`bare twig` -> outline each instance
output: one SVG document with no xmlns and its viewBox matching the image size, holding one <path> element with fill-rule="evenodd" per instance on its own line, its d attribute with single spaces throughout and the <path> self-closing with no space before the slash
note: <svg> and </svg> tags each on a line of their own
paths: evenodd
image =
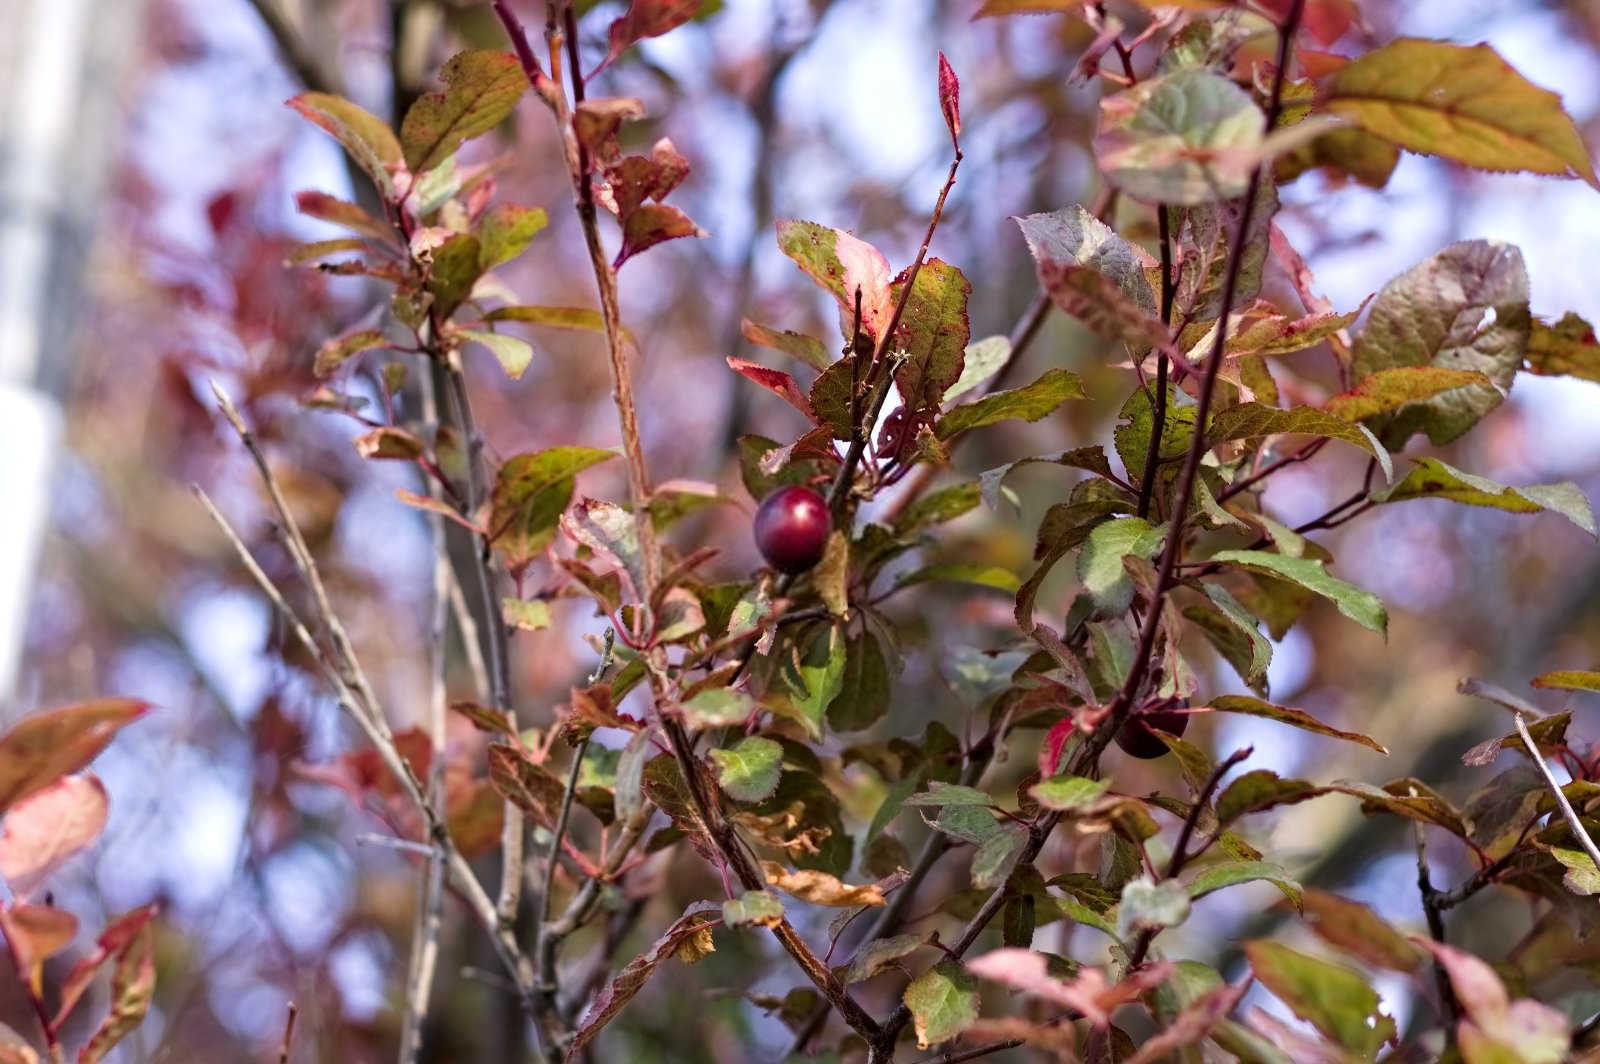
<svg viewBox="0 0 1600 1064">
<path fill-rule="evenodd" d="M 1600 868 L 1600 849 L 1589 835 L 1539 750 L 1528 729 L 1522 713 L 1518 712 L 1514 714 L 1515 726 L 1530 756 L 1541 772 L 1555 800 L 1575 837 L 1599 870 Z"/>
<path fill-rule="evenodd" d="M 453 573 L 446 545 L 443 517 L 433 512 L 428 518 L 434 559 L 430 626 L 431 682 L 427 729 L 432 753 L 427 783 L 427 796 L 439 820 L 445 817 L 444 766 L 448 706 L 445 677 L 448 661 L 447 641 Z M 436 850 L 426 859 L 415 913 L 399 1053 L 400 1064 L 413 1064 L 421 1051 L 422 1026 L 427 1013 L 438 955 L 440 927 L 442 920 L 444 854 Z M 438 422 L 438 408 L 431 374 L 420 375 L 423 416 L 428 422 Z M 443 494 L 436 481 L 427 477 L 429 495 L 438 501 Z"/>
<path fill-rule="evenodd" d="M 1423 829 L 1421 823 L 1413 823 L 1417 861 L 1417 880 L 1430 936 L 1438 943 L 1446 943 L 1446 931 L 1443 918 L 1443 907 L 1439 901 L 1439 893 L 1432 884 L 1430 870 L 1427 862 Z M 1441 962 L 1435 957 L 1432 964 L 1437 989 L 1449 1028 L 1453 1029 L 1460 1017 L 1460 1007 L 1449 978 Z"/>
<path fill-rule="evenodd" d="M 982 1058 L 1006 1050 L 1023 1046 L 1025 1042 L 1019 1038 L 993 1042 L 963 1050 L 952 1049 L 936 1055 L 922 1058 L 911 1064 L 957 1064 Z"/>
<path fill-rule="evenodd" d="M 287 1010 L 279 1057 L 279 1064 L 288 1064 L 290 1056 L 298 1009 L 295 1003 L 291 1001 L 287 1005 Z"/>
</svg>

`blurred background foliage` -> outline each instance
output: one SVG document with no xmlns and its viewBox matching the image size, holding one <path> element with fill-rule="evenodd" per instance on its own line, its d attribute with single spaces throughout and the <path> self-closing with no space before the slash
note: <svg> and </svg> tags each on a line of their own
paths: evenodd
<svg viewBox="0 0 1600 1064">
<path fill-rule="evenodd" d="M 247 458 L 215 411 L 208 380 L 224 384 L 267 443 L 397 730 L 419 721 L 427 698 L 428 538 L 422 518 L 393 497 L 418 485 L 409 467 L 360 460 L 352 421 L 302 406 L 318 344 L 369 319 L 378 299 L 366 283 L 283 266 L 291 244 L 334 234 L 293 211 L 297 189 L 356 195 L 337 145 L 280 104 L 305 86 L 342 90 L 379 115 L 399 114 L 459 47 L 505 47 L 486 5 L 462 0 L 145 0 L 104 70 L 116 103 L 80 276 L 52 294 L 62 342 L 48 353 L 65 401 L 66 429 L 11 714 L 107 692 L 149 698 L 159 710 L 119 739 L 97 765 L 113 797 L 109 832 L 56 894 L 86 920 L 158 899 L 164 906 L 158 999 L 125 1059 L 159 1061 L 274 1059 L 288 1000 L 302 1009 L 295 1059 L 359 1062 L 393 1056 L 417 858 L 367 841 L 380 806 L 332 786 L 360 768 L 339 758 L 360 746 L 188 492 L 194 481 L 218 499 L 274 578 L 291 578 Z M 1034 266 L 1010 216 L 1095 200 L 1102 189 L 1088 147 L 1100 85 L 1074 72 L 1092 31 L 1063 15 L 971 21 L 976 3 L 899 0 L 711 0 L 702 20 L 632 50 L 603 77 L 607 94 L 643 98 L 651 117 L 629 129 L 640 145 L 668 135 L 695 168 L 676 200 L 711 236 L 666 245 L 623 273 L 623 316 L 640 343 L 640 418 L 655 477 L 713 481 L 736 499 L 678 525 L 676 539 L 722 549 L 708 575 L 744 573 L 756 563 L 732 441 L 748 431 L 788 440 L 802 427 L 794 410 L 727 371 L 742 318 L 830 336 L 833 312 L 773 245 L 772 220 L 792 216 L 852 229 L 902 264 L 916 251 L 949 149 L 932 93 L 933 56 L 942 47 L 962 76 L 966 161 L 933 249 L 973 280 L 973 337 L 1006 331 L 1034 297 Z M 1274 654 L 1273 699 L 1381 739 L 1389 757 L 1248 719 L 1198 721 L 1188 737 L 1220 752 L 1254 741 L 1259 767 L 1376 782 L 1414 775 L 1463 800 L 1488 774 L 1459 762 L 1466 747 L 1507 727 L 1495 708 L 1455 693 L 1458 677 L 1478 674 L 1520 692 L 1537 671 L 1600 665 L 1600 553 L 1563 520 L 1417 502 L 1378 510 L 1325 536 L 1345 577 L 1382 595 L 1394 617 L 1387 643 L 1320 608 Z M 1287 188 L 1281 221 L 1339 311 L 1349 309 L 1399 271 L 1457 238 L 1516 240 L 1529 258 L 1535 314 L 1600 316 L 1592 257 L 1600 242 L 1600 201 L 1581 184 L 1477 173 L 1407 155 L 1384 193 L 1308 175 Z M 718 949 L 688 980 L 656 979 L 608 1032 L 603 1059 L 691 1061 L 775 1059 L 789 1032 L 739 999 L 748 992 L 778 1000 L 797 980 L 761 937 L 718 934 Z M 1559 91 L 1593 150 L 1600 141 L 1600 2 L 1362 0 L 1358 44 L 1416 32 L 1469 44 L 1485 38 L 1533 81 Z M 591 334 L 529 331 L 538 355 L 520 382 L 507 381 L 479 348 L 474 401 L 493 456 L 566 443 L 618 443 L 602 341 Z M 1292 807 L 1258 830 L 1304 884 L 1341 889 L 1409 930 L 1422 926 L 1409 828 L 1334 797 Z M 1600 385 L 1522 375 L 1512 398 L 1446 460 L 1506 484 L 1572 479 L 1600 497 Z M 496 162 L 502 198 L 549 208 L 553 228 L 503 278 L 529 304 L 595 305 L 551 122 L 529 98 L 505 131 L 470 150 Z M 954 647 L 995 647 L 1012 628 L 1009 596 L 928 588 L 896 604 L 907 662 L 884 734 L 919 734 L 927 718 L 963 732 L 965 700 L 949 676 Z M 1065 364 L 1100 399 L 985 433 L 956 460 L 968 475 L 1018 457 L 1107 439 L 1126 381 L 1102 341 L 1054 313 L 1017 379 Z M 430 1060 L 511 1060 L 519 1019 L 479 936 L 451 910 L 429 1035 Z M 525 727 L 541 723 L 596 661 L 585 639 L 605 626 L 584 601 L 565 600 L 551 629 L 514 639 L 516 701 Z M 1034 466 L 1013 476 L 1022 513 L 977 510 L 952 526 L 938 549 L 953 559 L 1024 568 L 1039 514 L 1065 490 L 1063 470 Z M 617 962 L 639 951 L 690 899 L 716 893 L 707 867 L 687 852 L 641 865 L 612 904 L 644 907 Z M 1279 920 L 1269 885 L 1218 895 L 1207 918 L 1176 931 L 1172 952 L 1225 961 L 1236 942 Z M 1320 512 L 1360 482 L 1362 463 L 1335 448 L 1273 479 L 1267 507 L 1290 524 Z M 1493 958 L 1525 930 L 1525 917 L 1488 891 L 1454 919 L 1458 945 Z M 1334 377 L 1321 350 L 1282 361 L 1279 381 L 1291 395 L 1325 395 Z M 1600 739 L 1596 696 L 1542 694 L 1541 706 L 1575 709 L 1574 735 Z M 1134 793 L 1167 781 L 1173 766 L 1119 762 L 1119 784 Z M 857 810 L 874 808 L 876 777 L 859 766 L 838 770 Z M 623 497 L 620 462 L 585 474 L 588 493 Z M 451 757 L 481 766 L 481 737 L 456 720 Z M 620 6 L 606 1 L 582 19 L 590 53 Z M 1469 866 L 1441 844 L 1436 879 L 1455 883 Z M 21 998 L 0 985 L 0 1018 L 25 1030 Z M 1388 1006 L 1405 1026 L 1409 990 L 1379 979 Z M 1293 287 L 1270 274 L 1264 296 L 1297 313 Z M 1024 740 L 1000 772 L 1021 778 L 1035 760 Z M 1060 574 L 1039 601 L 1058 615 L 1070 591 Z M 1135 235 L 1154 223 L 1127 203 L 1118 226 Z"/>
</svg>

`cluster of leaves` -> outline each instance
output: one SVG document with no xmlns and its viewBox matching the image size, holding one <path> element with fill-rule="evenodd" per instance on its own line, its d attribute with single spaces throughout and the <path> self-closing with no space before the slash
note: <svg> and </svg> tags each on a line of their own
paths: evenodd
<svg viewBox="0 0 1600 1064">
<path fill-rule="evenodd" d="M 524 733 L 496 707 L 455 707 L 491 737 L 484 776 L 462 771 L 448 801 L 451 834 L 470 852 L 498 835 L 493 794 L 516 806 L 550 844 L 548 882 L 575 892 L 624 875 L 626 850 L 685 848 L 719 868 L 729 891 L 720 908 L 696 904 L 598 993 L 553 1049 L 578 1054 L 672 956 L 691 964 L 713 948 L 713 925 L 775 935 L 811 980 L 778 1006 L 807 1041 L 821 1010 L 839 1009 L 854 1030 L 839 1047 L 887 1060 L 908 1024 L 923 1048 L 963 1036 L 1034 1045 L 1065 1059 L 1153 1061 L 1208 1041 L 1248 1061 L 1372 1059 L 1398 1035 L 1363 973 L 1265 940 L 1246 946 L 1253 977 L 1318 1032 L 1292 1031 L 1263 1012 L 1231 1018 L 1245 990 L 1199 962 L 1151 960 L 1154 943 L 1210 894 L 1245 882 L 1271 882 L 1325 940 L 1366 966 L 1420 974 L 1430 951 L 1446 975 L 1463 1060 L 1559 1060 L 1571 1040 L 1565 1016 L 1509 993 L 1567 967 L 1592 924 L 1597 871 L 1537 773 L 1518 765 L 1459 810 L 1420 780 L 1310 782 L 1255 769 L 1222 783 L 1234 764 L 1164 731 L 1184 792 L 1137 797 L 1119 791 L 1099 757 L 1132 718 L 1158 713 L 1249 715 L 1382 751 L 1381 742 L 1268 700 L 1271 647 L 1321 600 L 1381 636 L 1388 616 L 1378 597 L 1330 573 L 1331 554 L 1305 534 L 1406 499 L 1440 499 L 1520 513 L 1552 512 L 1595 534 L 1589 503 L 1571 483 L 1506 487 L 1429 457 L 1393 461 L 1417 434 L 1449 444 L 1494 411 L 1520 371 L 1600 379 L 1600 349 L 1587 322 L 1536 320 L 1519 250 L 1485 239 L 1450 245 L 1343 313 L 1316 296 L 1310 272 L 1273 223 L 1278 185 L 1317 167 L 1381 187 L 1402 150 L 1597 182 L 1591 163 L 1556 97 L 1532 86 L 1488 49 L 1404 39 L 1349 60 L 1293 39 L 1305 5 L 1297 0 L 1272 19 L 1219 4 L 1152 20 L 1131 47 L 1096 5 L 1065 5 L 1100 31 L 1090 69 L 1114 46 L 1126 61 L 1122 87 L 1103 98 L 1094 151 L 1111 190 L 1160 220 L 1154 253 L 1079 204 L 1016 219 L 1049 303 L 1102 337 L 1135 374 L 1109 443 L 1019 459 L 932 490 L 912 470 L 945 470 L 965 435 L 1009 419 L 1037 420 L 1088 394 L 1078 376 L 1057 367 L 1018 387 L 1000 386 L 1019 353 L 1007 337 L 971 338 L 968 282 L 959 268 L 922 250 L 904 270 L 852 233 L 808 221 L 778 222 L 777 246 L 839 306 L 838 343 L 747 320 L 745 338 L 797 362 L 792 371 L 732 358 L 731 369 L 789 402 L 809 426 L 794 439 L 742 438 L 739 471 L 752 500 L 792 483 L 826 492 L 836 523 L 822 563 L 799 579 L 705 577 L 715 549 L 671 542 L 677 521 L 725 497 L 715 486 L 672 484 L 620 503 L 578 496 L 577 476 L 617 453 L 575 443 L 508 457 L 477 492 L 478 442 L 404 409 L 405 361 L 385 365 L 382 418 L 336 386 L 358 356 L 384 350 L 459 370 L 462 345 L 480 343 L 516 378 L 535 353 L 506 323 L 606 331 L 615 346 L 627 341 L 610 311 L 524 304 L 495 276 L 546 224 L 543 210 L 495 202 L 492 165 L 459 166 L 457 149 L 505 120 L 529 84 L 548 99 L 563 92 L 510 52 L 459 54 L 395 131 L 346 100 L 310 92 L 290 102 L 344 145 L 373 180 L 386 216 L 316 193 L 300 194 L 300 209 L 352 231 L 294 256 L 392 285 L 391 323 L 335 337 L 315 357 L 325 384 L 309 400 L 363 421 L 362 455 L 415 463 L 434 490 L 403 499 L 468 527 L 519 588 L 538 569 L 542 591 L 500 603 L 505 623 L 529 631 L 551 624 L 550 600 L 587 597 L 618 635 L 618 669 L 571 692 L 550 731 Z M 1456 837 L 1482 864 L 1474 880 L 1423 902 L 1441 910 L 1492 884 L 1545 904 L 1526 953 L 1501 973 L 1435 940 L 1417 945 L 1360 905 L 1302 887 L 1248 840 L 1245 817 L 1334 792 Z M 620 250 L 594 262 L 603 296 L 629 258 L 699 227 L 665 200 L 689 170 L 669 140 L 636 155 L 622 149 L 638 101 L 578 95 L 561 131 L 595 248 L 594 203 L 616 217 Z M 1014 595 L 1015 630 L 1000 645 L 949 652 L 944 672 L 971 710 L 968 740 L 933 721 L 913 735 L 880 735 L 904 656 L 894 606 L 935 581 Z M 984 505 L 1006 515 L 1012 469 L 1043 462 L 1086 474 L 1042 516 L 1029 572 L 944 560 L 934 530 Z M 1291 529 L 1265 511 L 1259 490 L 1276 470 L 1311 458 L 1330 441 L 1362 451 L 1369 469 L 1357 492 L 1323 516 Z M 968 925 L 956 947 L 904 928 L 904 906 L 941 853 L 970 849 L 969 888 L 927 903 Z M 1566 798 L 1594 823 L 1600 756 L 1568 746 L 1560 715 L 1536 722 L 1539 749 L 1569 764 Z M 847 961 L 826 968 L 789 923 L 809 906 L 836 907 L 835 943 L 863 912 L 879 915 Z M 1317 403 L 1286 403 L 1281 356 L 1325 346 L 1334 354 L 1341 388 Z M 607 65 L 632 42 L 684 22 L 698 5 L 636 3 L 611 28 Z M 1031 949 L 1036 929 L 1064 919 L 1104 935 L 1106 963 L 1092 964 Z M 999 981 L 1056 1007 L 1070 1023 L 981 1015 L 980 980 Z M 1034 861 L 1061 823 L 1097 870 L 1045 874 Z M 1002 752 L 1038 750 L 1013 796 L 978 787 Z M 852 986 L 889 982 L 911 974 L 883 1022 L 856 1014 Z M 941 56 L 938 99 L 960 164 L 960 84 Z M 1290 314 L 1260 295 L 1271 260 L 1295 282 L 1305 310 Z M 385 797 L 374 761 L 354 757 L 323 778 Z M 1203 691 L 1207 654 L 1228 663 L 1256 697 Z M 1078 591 L 1063 611 L 1040 599 L 1048 580 L 1071 557 Z M 1335 3 L 1318 3 L 1310 26 L 1328 46 L 1343 35 Z M 1137 1047 L 1116 1012 L 1137 1002 L 1156 1032 Z M 963 955 L 997 916 L 1004 946 L 967 961 Z M 994 0 L 983 14 L 1064 9 L 1062 4 Z M 917 859 L 906 844 L 914 809 L 932 835 Z M 420 779 L 430 751 L 419 733 L 405 751 Z M 1181 826 L 1162 871 L 1162 819 Z M 561 742 L 575 751 L 567 781 L 553 767 Z M 1145 75 L 1135 75 L 1134 47 L 1160 53 Z M 1468 756 L 1484 764 L 1517 736 Z M 860 508 L 904 483 L 881 510 Z M 853 779 L 874 780 L 870 808 Z"/>
<path fill-rule="evenodd" d="M 100 778 L 85 769 L 121 729 L 147 713 L 146 704 L 126 699 L 102 699 L 28 715 L 0 737 L 0 870 L 11 896 L 0 908 L 0 928 L 20 987 L 35 1012 L 51 1060 L 62 1060 L 62 1037 L 77 1008 L 103 967 L 111 970 L 109 1009 L 76 1054 L 80 1064 L 99 1062 L 144 1019 L 155 991 L 154 924 L 158 906 L 146 905 L 111 920 L 56 987 L 54 1006 L 46 1000 L 44 963 L 72 946 L 80 930 L 79 918 L 54 904 L 50 884 L 57 869 L 97 841 L 107 822 L 110 801 Z M 41 1058 L 30 1039 L 0 1024 L 0 1060 L 8 1064 L 37 1064 Z"/>
</svg>

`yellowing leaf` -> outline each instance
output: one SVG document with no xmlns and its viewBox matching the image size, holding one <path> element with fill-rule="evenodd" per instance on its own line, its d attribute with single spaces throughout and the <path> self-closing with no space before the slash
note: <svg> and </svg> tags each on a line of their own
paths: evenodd
<svg viewBox="0 0 1600 1064">
<path fill-rule="evenodd" d="M 1521 170 L 1564 177 L 1579 177 L 1600 188 L 1581 135 L 1561 106 L 1560 97 L 1527 81 L 1486 44 L 1467 47 L 1439 41 L 1402 38 L 1359 58 L 1342 68 L 1328 81 L 1324 111 L 1350 119 L 1362 128 L 1411 151 L 1440 155 L 1483 169 L 1503 171 Z"/>
<path fill-rule="evenodd" d="M 902 1000 L 912 1015 L 919 1048 L 925 1048 L 952 1039 L 976 1021 L 978 1014 L 977 980 L 954 960 L 946 960 L 925 972 L 906 987 Z"/>
<path fill-rule="evenodd" d="M 1420 498 L 1440 498 L 1462 503 L 1520 513 L 1550 511 L 1560 514 L 1592 536 L 1597 534 L 1596 522 L 1586 497 L 1578 486 L 1568 481 L 1512 488 L 1461 471 L 1433 457 L 1420 460 L 1400 482 L 1372 494 L 1373 501 L 1381 503 Z"/>
<path fill-rule="evenodd" d="M 846 884 L 834 876 L 821 871 L 811 869 L 790 871 L 776 861 L 762 861 L 762 867 L 768 882 L 795 897 L 815 905 L 833 907 L 881 906 L 887 903 L 882 892 L 876 884 L 854 885 Z"/>
</svg>

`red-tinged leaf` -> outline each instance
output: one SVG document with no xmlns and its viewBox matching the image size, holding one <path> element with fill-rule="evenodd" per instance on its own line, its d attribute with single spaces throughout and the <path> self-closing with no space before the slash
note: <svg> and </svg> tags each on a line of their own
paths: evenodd
<svg viewBox="0 0 1600 1064">
<path fill-rule="evenodd" d="M 564 784 L 542 766 L 534 761 L 530 753 L 521 747 L 496 742 L 488 747 L 488 762 L 490 779 L 501 796 L 514 803 L 537 823 L 548 829 L 552 827 L 564 794 Z"/>
<path fill-rule="evenodd" d="M 113 921 L 98 936 L 95 950 L 79 959 L 62 983 L 59 992 L 59 1005 L 51 1026 L 53 1030 L 59 1031 L 101 965 L 114 956 L 119 957 L 127 952 L 157 913 L 159 906 L 152 904 L 131 911 Z"/>
<path fill-rule="evenodd" d="M 1057 307 L 1100 335 L 1127 343 L 1138 356 L 1153 348 L 1173 353 L 1168 330 L 1157 318 L 1130 299 L 1114 279 L 1096 269 L 1049 259 L 1039 259 L 1036 269 L 1042 285 Z"/>
<path fill-rule="evenodd" d="M 628 10 L 623 16 L 613 21 L 608 31 L 609 47 L 607 55 L 587 77 L 592 79 L 613 62 L 629 47 L 639 40 L 662 35 L 692 19 L 700 10 L 703 0 L 631 0 Z"/>
<path fill-rule="evenodd" d="M 1430 951 L 1445 970 L 1456 997 L 1466 1015 L 1458 1029 L 1459 1036 L 1467 1061 L 1515 1061 L 1519 1064 L 1556 1064 L 1567 1059 L 1571 1041 L 1567 1020 L 1561 1011 L 1531 999 L 1512 1000 L 1500 978 L 1488 964 L 1469 953 L 1432 940 L 1418 937 L 1413 940 Z"/>
<path fill-rule="evenodd" d="M 382 426 L 362 434 L 353 441 L 356 450 L 363 459 L 388 459 L 413 460 L 423 454 L 425 449 L 421 441 L 408 431 L 390 426 Z"/>
<path fill-rule="evenodd" d="M 440 76 L 446 88 L 420 97 L 407 112 L 401 124 L 400 139 L 406 164 L 419 175 L 445 161 L 464 141 L 480 135 L 495 127 L 510 114 L 529 82 L 517 57 L 509 52 L 474 50 L 458 54 L 445 63 Z"/>
<path fill-rule="evenodd" d="M 93 842 L 104 828 L 108 812 L 108 799 L 102 783 L 91 773 L 64 777 L 11 806 L 0 826 L 0 872 L 17 898 L 26 899 L 60 865 Z"/>
<path fill-rule="evenodd" d="M 288 100 L 287 105 L 336 138 L 374 182 L 385 201 L 395 199 L 395 175 L 405 166 L 400 143 L 385 122 L 352 102 L 335 95 L 319 92 L 307 92 Z"/>
<path fill-rule="evenodd" d="M 375 218 L 359 206 L 316 190 L 303 190 L 295 194 L 296 208 L 303 214 L 336 224 L 369 237 L 393 244 L 396 238 L 394 230 L 387 224 Z"/>
<path fill-rule="evenodd" d="M 1005 947 L 982 955 L 968 962 L 967 969 L 982 978 L 998 981 L 1051 1002 L 1077 1010 L 1095 1026 L 1102 1027 L 1109 1023 L 1110 1013 L 1122 1004 L 1137 998 L 1145 991 L 1164 982 L 1173 969 L 1171 964 L 1152 964 L 1119 983 L 1111 985 L 1099 969 L 1085 966 L 1070 980 L 1057 978 L 1049 973 L 1046 955 L 1028 949 Z"/>
<path fill-rule="evenodd" d="M 117 955 L 112 977 L 110 1012 L 78 1055 L 78 1064 L 96 1064 L 144 1019 L 153 998 L 156 978 L 154 958 L 154 928 L 146 921 Z"/>
<path fill-rule="evenodd" d="M 630 97 L 603 97 L 584 100 L 574 110 L 571 121 L 576 139 L 601 166 L 611 166 L 621 154 L 616 137 L 622 122 L 642 117 L 646 113 L 642 100 Z"/>
<path fill-rule="evenodd" d="M 751 361 L 730 357 L 725 360 L 731 369 L 772 392 L 787 401 L 813 423 L 817 423 L 817 419 L 809 400 L 790 374 Z"/>
<path fill-rule="evenodd" d="M 1210 707 L 1214 710 L 1270 719 L 1313 733 L 1357 743 L 1384 754 L 1388 753 L 1387 749 L 1371 737 L 1358 733 L 1339 730 L 1321 722 L 1299 709 L 1274 705 L 1259 699 L 1246 696 L 1222 696 L 1211 700 Z"/>
<path fill-rule="evenodd" d="M 981 18 L 998 17 L 1019 14 L 1049 14 L 1062 13 L 1078 15 L 1082 12 L 1082 0 L 986 0 L 972 17 L 974 21 Z"/>
<path fill-rule="evenodd" d="M 1525 368 L 1536 375 L 1568 375 L 1600 384 L 1600 343 L 1592 326 L 1576 313 L 1568 312 L 1553 325 L 1534 318 L 1525 354 Z"/>
<path fill-rule="evenodd" d="M 449 704 L 449 709 L 463 716 L 480 731 L 494 735 L 501 735 L 514 740 L 517 736 L 517 731 L 513 723 L 507 719 L 507 715 L 501 711 L 469 701 L 454 701 Z"/>
<path fill-rule="evenodd" d="M 497 846 L 502 833 L 505 805 L 504 801 L 488 779 L 480 778 L 448 786 L 447 829 L 459 850 L 469 858 L 488 852 Z"/>
<path fill-rule="evenodd" d="M 1354 389 L 1331 397 L 1323 403 L 1324 409 L 1334 415 L 1353 422 L 1398 409 L 1408 403 L 1428 400 L 1453 389 L 1470 386 L 1493 387 L 1487 376 L 1474 370 L 1453 369 L 1434 366 L 1400 366 L 1375 372 L 1361 379 Z"/>
<path fill-rule="evenodd" d="M 1067 742 L 1076 731 L 1076 720 L 1071 716 L 1066 716 L 1056 722 L 1049 729 L 1041 746 L 1039 756 L 1039 771 L 1042 778 L 1048 779 L 1057 775 L 1061 769 L 1061 756 Z"/>
<path fill-rule="evenodd" d="M 404 489 L 396 489 L 395 495 L 397 500 L 406 505 L 441 515 L 472 531 L 481 535 L 487 534 L 482 527 L 465 519 L 449 504 L 443 500 L 423 495 Z"/>
<path fill-rule="evenodd" d="M 819 371 L 825 371 L 833 360 L 822 343 L 812 337 L 793 331 L 780 331 L 760 325 L 747 319 L 743 319 L 741 325 L 742 334 L 746 340 L 759 346 L 781 351 L 792 356 Z"/>
<path fill-rule="evenodd" d="M 623 226 L 623 243 L 613 263 L 613 269 L 618 268 L 630 258 L 662 242 L 683 237 L 704 237 L 709 235 L 679 209 L 666 204 L 653 203 L 642 205 L 628 216 Z"/>
<path fill-rule="evenodd" d="M 676 149 L 670 139 L 662 138 L 653 146 L 649 156 L 636 155 L 623 158 L 604 172 L 607 182 L 601 196 L 619 218 L 626 220 L 647 200 L 661 201 L 685 179 L 690 169 L 689 163 Z"/>
<path fill-rule="evenodd" d="M 1161 1031 L 1143 1042 L 1135 1055 L 1127 1060 L 1127 1064 L 1155 1064 L 1159 1061 L 1170 1059 L 1176 1050 L 1192 1045 L 1207 1036 L 1218 1023 L 1225 1019 L 1245 993 L 1246 985 L 1235 986 L 1223 985 L 1208 992 L 1184 1009 Z"/>
<path fill-rule="evenodd" d="M 944 394 L 961 376 L 970 330 L 967 306 L 972 287 L 959 269 L 937 258 L 927 259 L 917 274 L 901 320 L 892 339 L 892 349 L 906 356 L 895 373 L 895 381 L 907 411 L 920 417 L 934 415 L 942 406 Z M 903 274 L 891 288 L 897 300 L 906 282 Z"/>
<path fill-rule="evenodd" d="M 820 286 L 833 295 L 839 307 L 842 335 L 850 337 L 857 289 L 861 292 L 862 332 L 876 342 L 893 316 L 894 297 L 891 291 L 891 276 L 887 260 L 876 248 L 847 232 L 804 221 L 780 220 L 775 224 L 779 248 Z"/>
<path fill-rule="evenodd" d="M 938 84 L 941 111 L 951 135 L 953 147 L 959 152 L 959 135 L 961 131 L 961 122 L 959 100 L 960 87 L 958 79 L 942 50 L 938 59 Z"/>
<path fill-rule="evenodd" d="M 150 705 L 135 699 L 109 698 L 85 702 L 28 716 L 0 738 L 0 812 L 6 811 L 22 799 L 54 783 L 58 778 L 84 768 L 102 751 L 119 729 L 146 714 Z"/>
<path fill-rule="evenodd" d="M 581 1058 L 583 1049 L 626 1005 L 643 987 L 660 964 L 680 951 L 680 947 L 700 936 L 709 937 L 709 929 L 721 921 L 719 907 L 699 903 L 692 907 L 666 930 L 647 951 L 629 962 L 616 977 L 595 996 L 575 1031 L 565 1059 L 569 1062 Z"/>
<path fill-rule="evenodd" d="M 1422 961 L 1423 955 L 1407 938 L 1365 905 L 1321 890 L 1306 888 L 1301 899 L 1309 928 L 1327 942 L 1373 966 L 1400 972 L 1413 972 Z"/>
<path fill-rule="evenodd" d="M 15 968 L 23 973 L 34 995 L 38 996 L 42 986 L 42 967 L 44 961 L 70 944 L 77 932 L 78 921 L 70 912 L 47 905 L 33 905 L 19 902 L 7 907 L 0 906 L 0 928 L 13 955 Z"/>
<path fill-rule="evenodd" d="M 352 332 L 325 342 L 318 351 L 313 364 L 313 374 L 321 379 L 332 374 L 348 359 L 365 350 L 387 346 L 387 341 L 379 330 L 366 329 Z"/>
</svg>

